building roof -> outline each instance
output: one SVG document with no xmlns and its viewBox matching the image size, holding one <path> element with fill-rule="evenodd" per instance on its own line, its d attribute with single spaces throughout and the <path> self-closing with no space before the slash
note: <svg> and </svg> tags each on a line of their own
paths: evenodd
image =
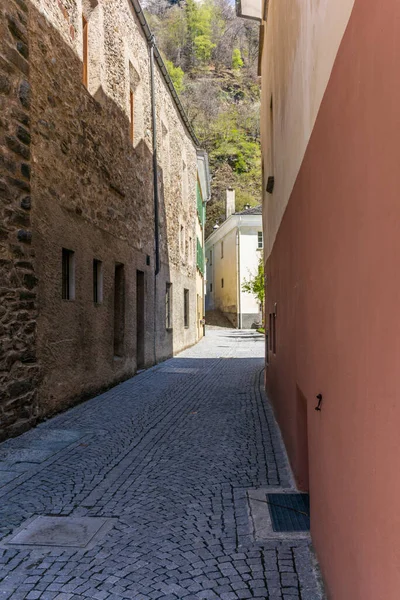
<svg viewBox="0 0 400 600">
<path fill-rule="evenodd" d="M 262 214 L 261 205 L 236 213 L 233 213 L 230 217 L 221 223 L 221 225 L 210 234 L 206 240 L 206 246 L 223 238 L 233 229 L 237 227 L 255 227 L 262 228 Z"/>
<path fill-rule="evenodd" d="M 261 205 L 257 205 L 257 206 L 249 208 L 239 212 L 236 212 L 233 214 L 238 215 L 261 215 L 262 213 L 262 207 Z"/>
</svg>

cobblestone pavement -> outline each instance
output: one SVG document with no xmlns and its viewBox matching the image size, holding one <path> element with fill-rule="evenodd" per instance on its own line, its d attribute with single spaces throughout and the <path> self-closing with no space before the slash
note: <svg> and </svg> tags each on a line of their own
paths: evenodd
<svg viewBox="0 0 400 600">
<path fill-rule="evenodd" d="M 248 509 L 247 489 L 290 487 L 290 479 L 279 435 L 270 409 L 262 392 L 264 338 L 255 332 L 213 329 L 199 345 L 44 423 L 33 430 L 0 446 L 0 599 L 23 600 L 118 600 L 122 598 L 178 600 L 231 600 L 252 598 L 260 600 L 316 600 L 320 598 L 315 581 L 308 539 L 292 539 L 256 541 Z M 38 515 L 112 517 L 110 530 L 90 548 L 11 547 L 4 540 L 27 520 Z"/>
</svg>

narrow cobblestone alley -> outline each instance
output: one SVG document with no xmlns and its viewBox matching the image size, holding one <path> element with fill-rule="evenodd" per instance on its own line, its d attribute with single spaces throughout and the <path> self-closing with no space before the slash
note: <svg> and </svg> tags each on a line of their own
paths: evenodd
<svg viewBox="0 0 400 600">
<path fill-rule="evenodd" d="M 320 598 L 307 537 L 257 540 L 249 512 L 247 491 L 253 488 L 291 488 L 291 483 L 279 434 L 262 390 L 263 373 L 264 337 L 254 332 L 212 328 L 198 345 L 93 399 L 43 423 L 34 430 L 0 445 L 0 599 L 83 600 L 115 600 L 123 598 L 178 600 L 247 599 L 316 600 Z M 92 543 L 80 548 L 60 544 L 54 547 L 11 545 L 9 535 L 36 516 L 97 517 L 105 525 Z"/>
</svg>

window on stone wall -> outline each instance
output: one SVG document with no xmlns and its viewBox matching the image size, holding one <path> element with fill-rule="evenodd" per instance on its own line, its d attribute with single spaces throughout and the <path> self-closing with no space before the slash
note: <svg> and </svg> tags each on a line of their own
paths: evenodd
<svg viewBox="0 0 400 600">
<path fill-rule="evenodd" d="M 188 197 L 188 172 L 187 165 L 185 160 L 183 160 L 182 163 L 182 197 L 185 202 L 187 201 Z"/>
<path fill-rule="evenodd" d="M 67 300 L 75 300 L 75 254 L 73 251 L 63 248 L 62 251 L 62 299 Z"/>
<path fill-rule="evenodd" d="M 211 294 L 213 290 L 213 288 L 212 283 L 209 284 L 209 290 Z"/>
<path fill-rule="evenodd" d="M 212 248 L 209 253 L 209 265 L 212 266 L 213 262 L 213 253 Z"/>
<path fill-rule="evenodd" d="M 221 288 L 224 288 L 224 280 L 222 277 L 221 282 Z"/>
<path fill-rule="evenodd" d="M 186 259 L 185 254 L 185 249 L 186 251 L 185 244 L 185 229 L 183 225 L 180 225 L 180 233 L 179 237 L 180 249 L 181 256 Z"/>
<path fill-rule="evenodd" d="M 130 137 L 132 144 L 134 140 L 134 93 L 132 89 L 130 89 Z"/>
<path fill-rule="evenodd" d="M 262 249 L 263 247 L 263 233 L 264 232 L 260 231 L 258 233 L 258 249 Z"/>
<path fill-rule="evenodd" d="M 125 279 L 124 264 L 115 264 L 114 285 L 114 356 L 118 357 L 122 357 L 124 354 L 125 321 Z"/>
<path fill-rule="evenodd" d="M 130 137 L 132 143 L 136 146 L 143 137 L 143 122 L 144 118 L 143 113 L 143 104 L 141 79 L 138 71 L 130 61 L 129 64 L 129 104 L 128 109 L 129 113 Z"/>
<path fill-rule="evenodd" d="M 82 31 L 83 39 L 82 37 L 83 57 L 83 70 L 82 81 L 85 86 L 88 87 L 88 71 L 89 45 L 88 41 L 89 31 L 89 27 L 87 19 L 82 15 Z"/>
<path fill-rule="evenodd" d="M 225 257 L 224 256 L 224 243 L 225 242 L 221 241 L 221 258 Z"/>
<path fill-rule="evenodd" d="M 104 91 L 102 87 L 101 77 L 104 60 L 104 37 L 103 22 L 101 14 L 101 7 L 98 0 L 82 0 L 82 61 L 83 65 L 82 82 L 88 90 L 99 102 L 104 100 Z"/>
<path fill-rule="evenodd" d="M 103 301 L 103 278 L 102 261 L 94 259 L 93 262 L 93 299 L 94 303 L 99 304 Z"/>
<path fill-rule="evenodd" d="M 188 289 L 184 289 L 184 327 L 187 328 L 189 327 L 189 291 Z"/>
<path fill-rule="evenodd" d="M 166 329 L 171 331 L 172 327 L 172 283 L 166 283 L 166 294 L 165 298 L 166 308 Z"/>
</svg>

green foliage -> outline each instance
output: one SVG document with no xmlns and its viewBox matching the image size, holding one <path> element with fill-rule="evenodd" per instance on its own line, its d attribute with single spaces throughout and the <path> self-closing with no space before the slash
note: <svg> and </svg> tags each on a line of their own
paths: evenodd
<svg viewBox="0 0 400 600">
<path fill-rule="evenodd" d="M 183 92 L 185 88 L 184 83 L 184 71 L 180 67 L 176 67 L 171 60 L 166 59 L 165 64 L 171 79 L 177 92 L 179 93 Z"/>
<path fill-rule="evenodd" d="M 258 139 L 254 140 L 250 138 L 236 109 L 229 108 L 228 110 L 223 112 L 210 124 L 209 131 L 210 138 L 213 139 L 213 147 L 210 152 L 210 159 L 216 165 L 224 163 L 228 164 L 235 174 L 242 174 L 251 172 L 255 169 L 259 172 L 260 158 L 260 147 Z"/>
<path fill-rule="evenodd" d="M 232 56 L 232 68 L 236 70 L 238 70 L 242 68 L 244 64 L 243 59 L 242 61 L 241 53 L 239 48 L 235 48 L 233 51 Z"/>
<path fill-rule="evenodd" d="M 247 280 L 245 279 L 242 285 L 242 290 L 251 294 L 255 296 L 262 306 L 264 306 L 265 292 L 264 273 L 264 269 L 263 256 L 260 256 L 258 265 L 257 272 L 251 276 Z"/>
<path fill-rule="evenodd" d="M 158 46 L 165 56 L 168 70 L 194 129 L 202 146 L 208 151 L 212 176 L 212 198 L 207 205 L 206 236 L 210 234 L 216 221 L 220 224 L 225 218 L 225 205 L 226 188 L 233 187 L 236 191 L 236 210 L 241 210 L 245 204 L 258 205 L 261 201 L 261 162 L 259 138 L 260 134 L 260 89 L 257 72 L 259 36 L 257 24 L 236 17 L 234 4 L 229 0 L 146 0 L 146 16 L 156 36 Z"/>
<path fill-rule="evenodd" d="M 190 43 L 194 51 L 194 55 L 198 62 L 204 65 L 210 61 L 213 49 L 216 45 L 212 40 L 212 24 L 214 13 L 214 6 L 212 2 L 208 0 L 204 0 L 202 3 L 198 3 L 194 0 L 187 0 L 186 5 L 186 10 L 187 30 Z"/>
<path fill-rule="evenodd" d="M 204 64 L 208 62 L 211 57 L 212 51 L 215 46 L 209 37 L 205 35 L 199 35 L 194 38 L 194 45 L 195 55 L 199 62 Z"/>
</svg>

